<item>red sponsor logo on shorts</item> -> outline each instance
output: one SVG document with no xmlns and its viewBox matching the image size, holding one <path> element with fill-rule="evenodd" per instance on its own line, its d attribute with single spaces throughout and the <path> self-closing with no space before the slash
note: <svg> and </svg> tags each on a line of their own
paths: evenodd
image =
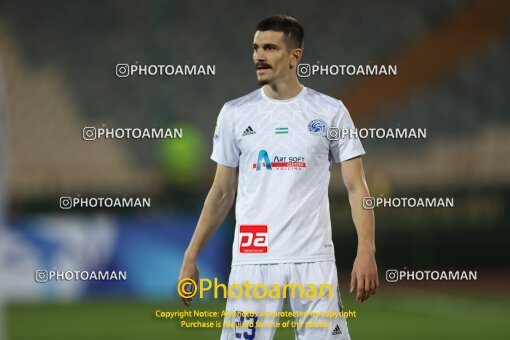
<svg viewBox="0 0 510 340">
<path fill-rule="evenodd" d="M 268 225 L 239 225 L 239 249 L 240 253 L 268 253 Z"/>
</svg>

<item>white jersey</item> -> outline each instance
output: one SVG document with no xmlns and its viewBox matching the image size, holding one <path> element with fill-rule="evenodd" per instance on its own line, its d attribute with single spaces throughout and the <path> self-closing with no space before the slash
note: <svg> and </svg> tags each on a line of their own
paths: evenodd
<svg viewBox="0 0 510 340">
<path fill-rule="evenodd" d="M 334 260 L 328 193 L 331 164 L 347 160 L 365 153 L 360 141 L 351 135 L 334 141 L 334 132 L 328 136 L 328 130 L 354 128 L 351 117 L 342 102 L 304 86 L 297 96 L 286 100 L 275 100 L 266 96 L 262 88 L 225 104 L 219 114 L 213 141 L 212 161 L 230 167 L 239 167 L 239 176 L 236 205 L 236 223 L 232 265 L 247 264 L 289 263 L 310 262 Z"/>
</svg>

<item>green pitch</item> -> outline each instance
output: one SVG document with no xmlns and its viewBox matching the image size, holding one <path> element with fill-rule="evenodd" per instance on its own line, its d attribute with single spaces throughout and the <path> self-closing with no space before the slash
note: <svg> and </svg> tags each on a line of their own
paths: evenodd
<svg viewBox="0 0 510 340">
<path fill-rule="evenodd" d="M 347 320 L 352 339 L 400 339 L 404 340 L 457 339 L 510 339 L 510 331 L 507 325 L 510 318 L 510 298 L 494 296 L 474 296 L 432 293 L 423 291 L 405 291 L 388 293 L 381 292 L 363 304 L 356 303 L 351 296 L 344 295 L 344 309 L 356 310 L 358 317 Z M 157 309 L 165 311 L 174 311 L 185 308 L 177 303 L 139 302 L 125 302 L 106 300 L 69 304 L 11 305 L 7 307 L 5 323 L 7 327 L 8 339 L 158 339 L 214 340 L 219 338 L 221 329 L 180 329 L 179 321 L 156 318 L 154 314 Z M 204 304 L 195 302 L 192 308 L 222 311 L 225 303 Z M 275 339 L 294 339 L 293 329 L 277 329 Z"/>
</svg>

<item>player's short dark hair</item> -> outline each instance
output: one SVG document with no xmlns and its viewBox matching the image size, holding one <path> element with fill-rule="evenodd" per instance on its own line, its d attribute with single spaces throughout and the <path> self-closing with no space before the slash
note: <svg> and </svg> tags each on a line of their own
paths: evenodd
<svg viewBox="0 0 510 340">
<path fill-rule="evenodd" d="M 283 32 L 284 37 L 284 41 L 289 51 L 290 50 L 296 48 L 303 48 L 304 38 L 304 29 L 302 25 L 294 18 L 290 16 L 284 15 L 275 15 L 264 19 L 257 24 L 256 29 L 258 31 L 270 31 Z"/>
</svg>

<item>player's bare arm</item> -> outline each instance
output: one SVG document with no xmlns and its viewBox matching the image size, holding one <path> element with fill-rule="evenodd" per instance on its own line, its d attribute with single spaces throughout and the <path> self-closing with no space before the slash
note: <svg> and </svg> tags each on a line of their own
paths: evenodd
<svg viewBox="0 0 510 340">
<path fill-rule="evenodd" d="M 196 228 L 192 238 L 184 256 L 183 262 L 179 276 L 179 280 L 186 278 L 190 278 L 197 281 L 199 276 L 199 272 L 196 262 L 197 257 L 200 252 L 221 225 L 234 202 L 238 176 L 238 168 L 233 168 L 218 164 L 214 180 L 211 188 L 207 196 Z M 190 305 L 192 299 L 181 298 L 186 306 Z"/>
<path fill-rule="evenodd" d="M 375 259 L 375 244 L 374 229 L 375 225 L 374 218 L 374 214 L 372 210 L 363 209 L 362 204 L 363 197 L 370 196 L 364 173 L 362 160 L 360 156 L 341 163 L 341 167 L 343 180 L 348 192 L 353 221 L 356 228 L 358 240 L 357 254 L 351 275 L 350 292 L 356 291 L 356 300 L 362 302 L 375 293 L 379 285 L 376 260 Z"/>
</svg>

